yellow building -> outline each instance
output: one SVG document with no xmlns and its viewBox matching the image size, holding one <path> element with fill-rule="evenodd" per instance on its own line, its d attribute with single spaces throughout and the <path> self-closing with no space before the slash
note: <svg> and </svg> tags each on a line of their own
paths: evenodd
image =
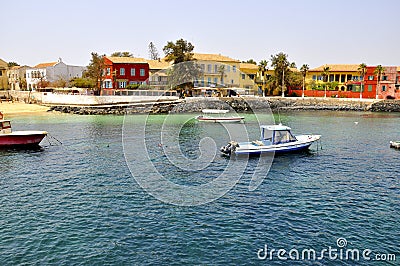
<svg viewBox="0 0 400 266">
<path fill-rule="evenodd" d="M 145 60 L 148 62 L 149 66 L 149 80 L 148 85 L 153 89 L 160 90 L 164 90 L 169 89 L 168 86 L 168 71 L 167 71 L 171 66 L 171 64 L 162 59 L 158 59 L 160 60 Z"/>
<path fill-rule="evenodd" d="M 256 64 L 246 63 L 241 63 L 239 64 L 240 72 L 239 87 L 242 88 L 249 89 L 252 93 L 253 94 L 257 94 L 258 92 L 258 87 L 256 83 L 257 75 L 259 68 Z"/>
<path fill-rule="evenodd" d="M 359 83 L 362 79 L 362 77 L 358 70 L 360 64 L 326 64 L 313 69 L 309 70 L 306 77 L 307 89 L 315 88 L 324 83 L 323 76 L 324 69 L 328 67 L 329 69 L 327 78 L 327 82 L 332 82 L 335 86 L 335 88 L 330 88 L 332 89 L 344 91 L 352 90 L 354 84 Z"/>
<path fill-rule="evenodd" d="M 195 86 L 202 87 L 239 87 L 240 71 L 240 61 L 235 59 L 230 58 L 219 54 L 210 54 L 194 53 L 193 58 L 194 58 L 204 74 L 196 83 L 195 81 Z"/>
<path fill-rule="evenodd" d="M 8 64 L 4 60 L 0 59 L 0 89 L 2 89 L 4 90 L 8 88 L 8 81 L 7 74 Z"/>
</svg>

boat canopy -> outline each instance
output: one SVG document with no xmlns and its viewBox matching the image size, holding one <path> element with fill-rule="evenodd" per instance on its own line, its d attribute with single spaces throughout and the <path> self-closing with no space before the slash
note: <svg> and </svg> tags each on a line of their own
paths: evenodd
<svg viewBox="0 0 400 266">
<path fill-rule="evenodd" d="M 283 125 L 281 124 L 277 125 L 263 125 L 262 124 L 261 129 L 265 129 L 271 131 L 284 131 L 291 130 L 291 128 Z"/>
<path fill-rule="evenodd" d="M 270 142 L 272 144 L 278 144 L 290 142 L 293 142 L 297 140 L 295 136 L 293 136 L 291 132 L 290 133 L 291 128 L 280 124 L 281 125 L 273 125 L 261 126 L 261 140 Z"/>
</svg>

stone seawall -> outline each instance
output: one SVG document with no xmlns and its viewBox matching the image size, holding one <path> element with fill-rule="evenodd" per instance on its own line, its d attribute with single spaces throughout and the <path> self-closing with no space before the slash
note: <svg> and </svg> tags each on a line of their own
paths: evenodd
<svg viewBox="0 0 400 266">
<path fill-rule="evenodd" d="M 123 105 L 97 106 L 52 106 L 51 110 L 59 111 L 65 113 L 69 113 L 85 115 L 100 115 L 111 114 L 115 115 L 132 114 L 138 113 L 145 114 L 149 113 L 153 114 L 168 113 L 199 113 L 204 109 L 227 109 L 230 107 L 238 112 L 264 111 L 270 108 L 273 111 L 282 110 L 321 110 L 344 111 L 361 111 L 384 112 L 400 112 L 400 101 L 390 100 L 371 100 L 345 99 L 339 99 L 329 98 L 325 99 L 317 98 L 283 98 L 277 97 L 261 98 L 241 98 L 234 97 L 230 98 L 185 98 L 187 99 L 171 102 L 163 102 Z"/>
</svg>

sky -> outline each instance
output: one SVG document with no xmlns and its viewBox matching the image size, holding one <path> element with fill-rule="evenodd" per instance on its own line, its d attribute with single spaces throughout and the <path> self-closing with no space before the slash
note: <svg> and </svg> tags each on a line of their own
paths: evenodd
<svg viewBox="0 0 400 266">
<path fill-rule="evenodd" d="M 327 64 L 356 64 L 365 63 L 369 65 L 400 66 L 400 28 L 398 24 L 398 14 L 400 10 L 400 0 L 329 0 L 283 0 L 279 1 L 261 0 L 204 0 L 200 1 L 156 0 L 147 1 L 125 0 L 114 1 L 74 0 L 65 1 L 49 0 L 13 0 L 0 3 L 2 24 L 0 47 L 0 59 L 30 66 L 45 62 L 54 62 L 60 58 L 67 64 L 85 66 L 89 64 L 92 52 L 109 55 L 116 51 L 129 51 L 136 57 L 149 58 L 148 46 L 150 42 L 154 43 L 161 57 L 165 56 L 162 49 L 168 42 L 183 38 L 195 46 L 194 52 L 220 54 L 243 61 L 250 59 L 270 61 L 271 56 L 281 52 L 287 54 L 290 62 L 296 63 L 297 67 L 307 64 L 312 68 Z"/>
</svg>

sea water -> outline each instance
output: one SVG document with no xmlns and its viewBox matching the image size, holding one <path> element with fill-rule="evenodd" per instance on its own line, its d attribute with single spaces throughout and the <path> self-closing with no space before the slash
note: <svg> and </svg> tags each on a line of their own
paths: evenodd
<svg viewBox="0 0 400 266">
<path fill-rule="evenodd" d="M 168 118 L 168 127 L 163 127 L 167 115 L 108 116 L 85 116 L 58 114 L 17 117 L 12 118 L 14 130 L 46 130 L 63 144 L 59 145 L 52 139 L 43 141 L 39 150 L 0 150 L 0 265 L 45 265 L 52 264 L 75 265 L 279 265 L 341 265 L 370 264 L 372 260 L 385 259 L 392 265 L 398 265 L 400 258 L 400 184 L 400 151 L 389 148 L 389 140 L 400 140 L 400 114 L 344 112 L 289 112 L 274 118 L 292 128 L 295 134 L 309 133 L 322 134 L 321 145 L 313 144 L 309 152 L 275 157 L 270 167 L 266 167 L 258 187 L 251 191 L 249 186 L 259 162 L 258 158 L 231 158 L 240 163 L 247 162 L 238 179 L 222 196 L 202 204 L 197 201 L 191 206 L 182 206 L 183 192 L 166 191 L 168 202 L 153 195 L 137 180 L 152 180 L 155 171 L 174 184 L 191 187 L 207 185 L 224 173 L 235 175 L 236 167 L 229 169 L 230 159 L 219 155 L 218 148 L 231 140 L 225 128 L 219 124 L 198 123 L 191 114 L 177 115 Z M 209 147 L 207 156 L 212 155 L 209 164 L 201 166 L 197 159 L 202 153 L 199 143 L 208 137 L 213 140 L 203 147 Z M 256 138 L 259 133 L 258 125 L 249 115 L 245 115 L 249 138 Z M 359 251 L 360 258 L 345 255 L 350 251 Z M 168 138 L 168 129 L 172 132 L 176 138 Z M 184 156 L 172 158 L 175 153 Z M 143 144 L 145 149 L 137 149 Z"/>
</svg>

